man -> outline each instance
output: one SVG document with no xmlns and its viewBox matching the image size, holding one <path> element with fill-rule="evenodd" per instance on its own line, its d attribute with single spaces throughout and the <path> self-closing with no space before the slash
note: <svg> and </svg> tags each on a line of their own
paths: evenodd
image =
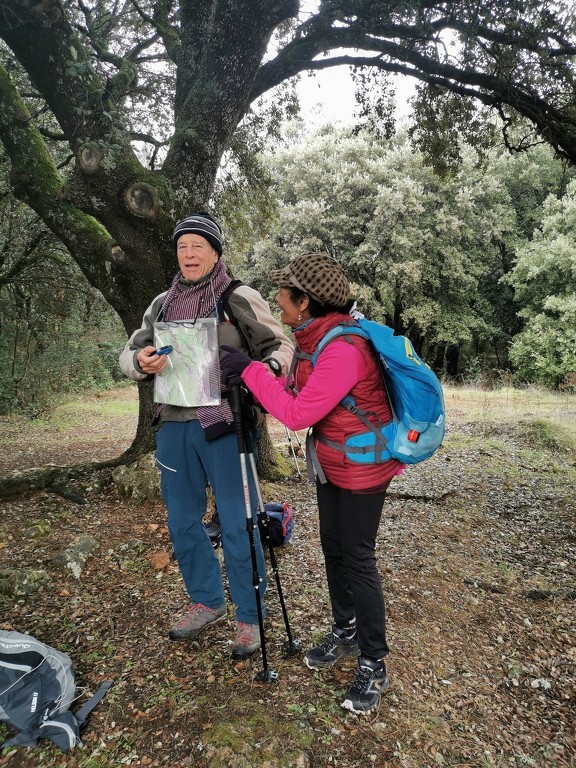
<svg viewBox="0 0 576 768">
<path fill-rule="evenodd" d="M 222 531 L 223 554 L 231 596 L 236 608 L 236 629 L 232 650 L 234 658 L 246 658 L 261 646 L 255 592 L 263 602 L 265 587 L 265 566 L 258 530 L 254 530 L 259 575 L 263 578 L 259 590 L 254 589 L 249 538 L 246 531 L 245 505 L 239 459 L 231 409 L 224 390 L 220 405 L 184 406 L 169 402 L 159 405 L 156 460 L 161 472 L 161 487 L 168 514 L 168 525 L 175 554 L 191 603 L 187 612 L 169 631 L 172 640 L 191 639 L 206 628 L 225 619 L 227 614 L 220 563 L 202 521 L 206 511 L 206 489 L 209 484 L 214 494 Z M 249 286 L 240 285 L 227 295 L 227 307 L 222 306 L 224 295 L 232 282 L 222 259 L 222 232 L 216 221 L 207 212 L 193 213 L 175 226 L 173 238 L 179 269 L 169 290 L 157 296 L 145 313 L 141 328 L 133 333 L 120 357 L 120 365 L 125 375 L 139 381 L 160 374 L 178 358 L 155 354 L 159 321 L 176 326 L 185 322 L 190 328 L 200 318 L 213 318 L 216 325 L 218 344 L 231 346 L 266 364 L 275 375 L 288 372 L 294 349 L 262 296 Z M 251 499 L 256 499 L 251 477 Z"/>
</svg>

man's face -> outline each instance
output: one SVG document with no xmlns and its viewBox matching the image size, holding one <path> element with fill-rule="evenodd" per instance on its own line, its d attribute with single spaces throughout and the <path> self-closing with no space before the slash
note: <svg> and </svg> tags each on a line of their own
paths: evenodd
<svg viewBox="0 0 576 768">
<path fill-rule="evenodd" d="M 187 280 L 196 282 L 211 272 L 218 260 L 218 253 L 206 239 L 199 235 L 191 233 L 186 233 L 179 237 L 176 248 L 178 263 L 183 276 Z"/>
</svg>

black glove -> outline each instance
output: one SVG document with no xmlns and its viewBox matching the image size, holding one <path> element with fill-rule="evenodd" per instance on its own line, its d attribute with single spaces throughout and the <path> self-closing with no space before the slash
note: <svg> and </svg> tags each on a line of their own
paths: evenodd
<svg viewBox="0 0 576 768">
<path fill-rule="evenodd" d="M 220 348 L 228 353 L 220 362 L 221 372 L 221 379 L 223 383 L 230 387 L 241 383 L 241 374 L 250 363 L 253 362 L 251 358 L 242 352 L 228 345 L 222 345 Z"/>
</svg>

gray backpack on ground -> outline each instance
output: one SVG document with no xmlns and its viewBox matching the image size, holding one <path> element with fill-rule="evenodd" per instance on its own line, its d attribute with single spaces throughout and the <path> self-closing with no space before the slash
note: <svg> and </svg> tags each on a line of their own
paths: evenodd
<svg viewBox="0 0 576 768">
<path fill-rule="evenodd" d="M 112 685 L 111 681 L 105 682 L 93 696 L 74 714 L 68 708 L 77 697 L 71 658 L 30 636 L 13 631 L 0 631 L 0 720 L 17 731 L 17 735 L 0 744 L 0 749 L 11 745 L 26 746 L 36 746 L 39 738 L 48 738 L 65 752 L 76 746 L 81 746 L 80 733 L 89 714 Z"/>
</svg>

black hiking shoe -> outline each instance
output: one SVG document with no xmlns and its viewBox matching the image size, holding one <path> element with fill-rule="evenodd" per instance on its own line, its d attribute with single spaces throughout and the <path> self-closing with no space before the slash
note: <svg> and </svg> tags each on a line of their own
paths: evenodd
<svg viewBox="0 0 576 768">
<path fill-rule="evenodd" d="M 355 624 L 348 628 L 340 628 L 334 625 L 332 630 L 324 639 L 320 645 L 309 650 L 304 657 L 304 661 L 308 668 L 313 669 L 330 668 L 340 657 L 359 656 L 359 650 L 356 638 L 356 629 Z"/>
<path fill-rule="evenodd" d="M 388 678 L 384 662 L 380 660 L 373 660 L 360 656 L 358 663 L 358 669 L 355 680 L 349 689 L 341 706 L 357 714 L 366 714 L 376 709 L 379 705 L 381 697 L 388 687 Z"/>
</svg>

